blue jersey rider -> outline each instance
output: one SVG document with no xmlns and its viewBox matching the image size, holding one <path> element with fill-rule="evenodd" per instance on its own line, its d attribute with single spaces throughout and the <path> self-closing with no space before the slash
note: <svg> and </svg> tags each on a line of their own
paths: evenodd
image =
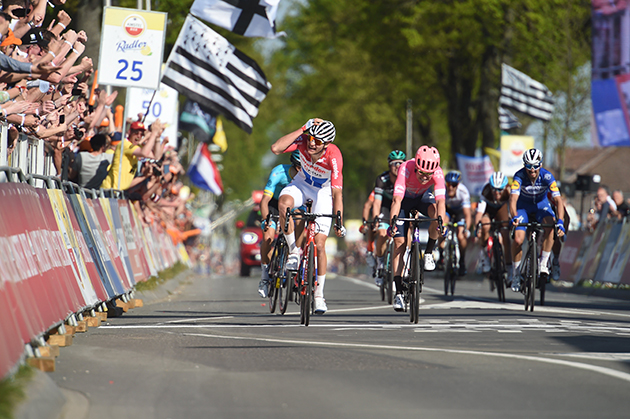
<svg viewBox="0 0 630 419">
<path fill-rule="evenodd" d="M 559 190 L 554 177 L 551 173 L 542 167 L 543 156 L 540 150 L 533 148 L 526 151 L 523 155 L 524 168 L 520 170 L 514 175 L 509 202 L 509 209 L 512 216 L 512 222 L 516 227 L 514 238 L 512 242 L 513 270 L 511 287 L 513 291 L 519 292 L 521 280 L 519 270 L 522 257 L 522 244 L 525 238 L 526 227 L 516 225 L 529 222 L 529 217 L 534 216 L 539 223 L 554 224 L 555 214 L 547 197 L 548 191 L 558 207 L 556 226 L 559 238 L 563 236 L 565 232 L 563 220 L 564 216 L 564 208 Z M 553 229 L 549 227 L 544 227 L 542 253 L 539 263 L 539 273 L 549 275 L 549 270 L 547 265 L 554 241 Z"/>
</svg>

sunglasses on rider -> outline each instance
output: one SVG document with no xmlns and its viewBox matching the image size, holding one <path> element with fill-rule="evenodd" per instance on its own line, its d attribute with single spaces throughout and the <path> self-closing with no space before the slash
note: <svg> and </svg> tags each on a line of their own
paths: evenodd
<svg viewBox="0 0 630 419">
<path fill-rule="evenodd" d="M 452 188 L 456 188 L 458 187 L 458 183 L 447 182 L 447 186 Z"/>
<path fill-rule="evenodd" d="M 398 167 L 402 165 L 404 163 L 401 161 L 394 161 L 388 164 L 391 166 Z"/>
<path fill-rule="evenodd" d="M 308 135 L 308 142 L 314 142 L 316 146 L 319 146 L 325 143 L 325 142 L 320 139 L 317 138 L 310 135 Z"/>
<path fill-rule="evenodd" d="M 536 170 L 540 168 L 541 168 L 542 164 L 540 163 L 538 164 L 524 164 L 524 167 L 529 170 Z"/>
<path fill-rule="evenodd" d="M 429 178 L 434 174 L 431 172 L 424 172 L 420 170 L 417 170 L 418 175 L 424 177 Z"/>
</svg>

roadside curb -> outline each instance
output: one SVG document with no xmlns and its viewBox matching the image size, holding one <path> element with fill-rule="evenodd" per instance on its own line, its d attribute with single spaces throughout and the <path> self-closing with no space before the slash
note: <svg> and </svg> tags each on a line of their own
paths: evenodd
<svg viewBox="0 0 630 419">
<path fill-rule="evenodd" d="M 89 412 L 89 400 L 81 393 L 60 387 L 44 372 L 33 367 L 34 376 L 24 388 L 25 399 L 15 408 L 14 419 L 85 419 Z M 174 295 L 179 294 L 184 287 L 193 281 L 195 277 L 200 276 L 194 270 L 189 269 L 158 285 L 154 290 L 135 291 L 135 298 L 141 299 L 146 304 L 153 304 L 168 300 Z"/>
</svg>

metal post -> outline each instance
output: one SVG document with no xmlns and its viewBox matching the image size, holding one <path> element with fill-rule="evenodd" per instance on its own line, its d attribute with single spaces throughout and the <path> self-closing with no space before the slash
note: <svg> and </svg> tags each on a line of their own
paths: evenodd
<svg viewBox="0 0 630 419">
<path fill-rule="evenodd" d="M 4 166 L 8 165 L 8 126 L 3 122 L 0 126 L 0 166 Z M 0 175 L 0 183 L 6 181 L 6 176 L 3 171 Z"/>
<path fill-rule="evenodd" d="M 104 87 L 105 88 L 108 96 L 112 94 L 112 86 L 108 85 Z M 111 0 L 104 0 L 104 6 L 107 7 L 111 7 Z M 99 58 L 100 59 L 101 59 L 100 55 Z"/>
<path fill-rule="evenodd" d="M 412 157 L 412 123 L 413 119 L 412 110 L 412 100 L 407 98 L 406 117 L 406 154 L 408 159 Z"/>
</svg>

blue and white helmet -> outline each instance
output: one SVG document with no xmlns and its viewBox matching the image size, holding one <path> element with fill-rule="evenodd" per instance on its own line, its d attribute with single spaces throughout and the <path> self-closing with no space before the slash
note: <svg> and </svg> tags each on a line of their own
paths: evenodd
<svg viewBox="0 0 630 419">
<path fill-rule="evenodd" d="M 538 165 L 542 163 L 543 159 L 543 155 L 541 151 L 535 148 L 531 148 L 526 151 L 523 155 L 523 163 L 525 164 L 534 165 Z"/>
<path fill-rule="evenodd" d="M 501 172 L 494 172 L 491 176 L 489 182 L 492 188 L 499 190 L 503 189 L 507 186 L 508 182 L 508 178 Z"/>
</svg>

